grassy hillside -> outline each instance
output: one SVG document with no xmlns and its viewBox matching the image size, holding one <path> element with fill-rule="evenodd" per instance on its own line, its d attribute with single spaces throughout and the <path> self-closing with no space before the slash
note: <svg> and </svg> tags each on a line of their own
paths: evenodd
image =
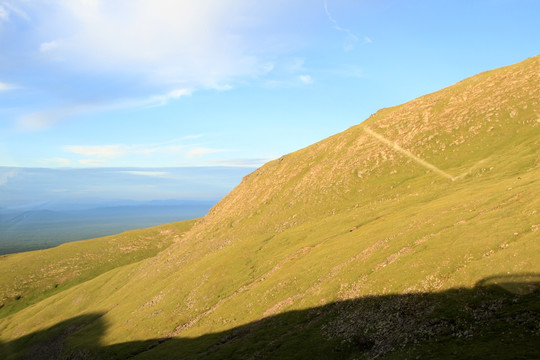
<svg viewBox="0 0 540 360">
<path fill-rule="evenodd" d="M 479 74 L 453 86 L 396 107 L 382 109 L 358 126 L 267 164 L 248 176 L 181 239 L 151 259 L 116 268 L 0 320 L 0 337 L 6 357 L 16 358 L 44 353 L 53 358 L 195 358 L 331 358 L 476 357 L 494 354 L 500 358 L 540 356 L 538 349 L 530 345 L 540 341 L 539 277 L 540 263 L 540 56 L 511 66 Z"/>
<path fill-rule="evenodd" d="M 59 293 L 77 284 L 82 283 L 114 268 L 140 261 L 152 257 L 175 241 L 179 241 L 183 233 L 191 228 L 196 221 L 192 220 L 141 230 L 135 230 L 122 233 L 118 235 L 96 239 L 67 243 L 51 249 L 0 256 L 0 319 L 54 294 Z"/>
</svg>

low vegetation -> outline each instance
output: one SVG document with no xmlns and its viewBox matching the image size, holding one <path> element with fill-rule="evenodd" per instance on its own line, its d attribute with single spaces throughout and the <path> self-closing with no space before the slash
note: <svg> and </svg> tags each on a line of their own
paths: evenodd
<svg viewBox="0 0 540 360">
<path fill-rule="evenodd" d="M 114 268 L 133 263 L 152 257 L 176 241 L 180 240 L 183 233 L 191 228 L 195 221 L 191 220 L 142 230 L 129 231 L 113 236 L 90 240 L 67 243 L 51 249 L 0 256 L 0 319 L 43 299 L 91 279 Z"/>
</svg>

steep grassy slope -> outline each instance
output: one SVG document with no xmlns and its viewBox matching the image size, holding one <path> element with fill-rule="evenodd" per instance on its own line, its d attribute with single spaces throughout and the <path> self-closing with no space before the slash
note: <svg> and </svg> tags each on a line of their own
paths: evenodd
<svg viewBox="0 0 540 360">
<path fill-rule="evenodd" d="M 150 259 L 113 270 L 0 320 L 0 332 L 6 356 L 17 357 L 46 349 L 51 356 L 123 358 L 129 355 L 137 359 L 174 358 L 313 358 L 367 358 L 421 354 L 486 356 L 498 341 L 517 340 L 497 350 L 500 358 L 512 353 L 526 358 L 539 355 L 533 344 L 540 339 L 539 279 L 540 261 L 540 56 L 518 64 L 477 75 L 453 86 L 396 107 L 381 110 L 361 124 L 307 148 L 268 163 L 250 175 L 176 243 Z"/>
<path fill-rule="evenodd" d="M 117 267 L 133 263 L 152 257 L 175 241 L 179 241 L 183 233 L 193 226 L 196 220 L 191 220 L 147 229 L 130 231 L 117 235 L 96 239 L 67 243 L 51 249 L 0 256 L 0 318 L 5 317 L 42 299 L 63 291 L 75 285 L 86 281 Z"/>
</svg>

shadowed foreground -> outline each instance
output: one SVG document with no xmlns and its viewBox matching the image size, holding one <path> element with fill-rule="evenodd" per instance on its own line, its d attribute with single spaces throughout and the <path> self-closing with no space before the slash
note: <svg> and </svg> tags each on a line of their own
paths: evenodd
<svg viewBox="0 0 540 360">
<path fill-rule="evenodd" d="M 85 314 L 60 323 L 48 329 L 31 334 L 0 345 L 0 358 L 15 359 L 251 359 L 259 358 L 292 359 L 327 359 L 416 358 L 476 358 L 523 359 L 540 358 L 540 281 L 540 274 L 521 274 L 508 276 L 497 276 L 483 279 L 472 289 L 459 288 L 437 293 L 374 296 L 333 303 L 304 310 L 286 312 L 222 332 L 204 335 L 196 338 L 164 338 L 102 346 L 99 340 L 108 328 L 102 314 Z"/>
</svg>

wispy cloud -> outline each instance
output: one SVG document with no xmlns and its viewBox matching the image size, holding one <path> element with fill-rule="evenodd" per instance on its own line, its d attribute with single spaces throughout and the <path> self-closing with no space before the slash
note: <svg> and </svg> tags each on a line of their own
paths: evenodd
<svg viewBox="0 0 540 360">
<path fill-rule="evenodd" d="M 5 91 L 15 89 L 18 87 L 15 85 L 3 82 L 0 82 L 0 91 Z"/>
<path fill-rule="evenodd" d="M 121 5 L 104 0 L 58 0 L 47 4 L 47 18 L 43 17 L 44 12 L 36 11 L 46 31 L 40 37 L 46 39 L 40 46 L 40 50 L 52 59 L 61 59 L 71 66 L 95 70 L 118 71 L 124 73 L 135 73 L 154 83 L 187 85 L 191 88 L 221 88 L 237 77 L 256 76 L 264 71 L 265 60 L 259 57 L 262 49 L 259 38 L 251 38 L 247 30 L 261 25 L 266 22 L 254 20 L 261 17 L 260 10 L 248 1 L 228 0 L 215 1 L 163 0 L 140 0 L 122 1 Z M 263 9 L 273 9 L 286 6 L 269 1 L 262 1 L 259 7 Z M 25 1 L 24 6 L 30 9 L 37 9 L 38 5 Z M 265 17 L 272 16 L 272 11 L 267 11 Z"/>
<path fill-rule="evenodd" d="M 191 89 L 176 89 L 163 94 L 153 95 L 146 98 L 134 99 L 120 99 L 115 102 L 107 103 L 82 104 L 44 110 L 31 113 L 20 116 L 17 120 L 17 124 L 20 131 L 37 131 L 49 128 L 65 118 L 72 116 L 81 114 L 129 108 L 145 108 L 163 106 L 174 100 L 184 96 L 188 96 L 192 94 Z"/>
<path fill-rule="evenodd" d="M 119 144 L 97 145 L 69 145 L 61 147 L 63 151 L 70 154 L 71 163 L 76 163 L 87 166 L 120 166 L 134 159 L 141 163 L 146 163 L 150 166 L 164 166 L 156 164 L 176 164 L 175 166 L 240 166 L 247 167 L 252 166 L 251 162 L 245 162 L 240 164 L 240 160 L 224 160 L 224 156 L 209 156 L 214 154 L 235 152 L 235 150 L 221 148 L 205 147 L 188 140 L 197 139 L 198 135 L 190 135 L 185 137 L 153 144 Z M 166 177 L 168 172 L 162 171 L 130 170 L 120 172 L 132 175 L 143 176 Z M 179 163 L 184 160 L 184 165 Z"/>
<path fill-rule="evenodd" d="M 129 151 L 131 147 L 124 145 L 108 145 L 86 146 L 79 146 L 73 145 L 71 146 L 64 146 L 62 149 L 65 151 L 86 156 L 95 156 L 105 158 L 117 157 L 126 155 Z"/>
<path fill-rule="evenodd" d="M 291 72 L 303 72 L 307 70 L 304 66 L 305 62 L 305 59 L 296 57 L 292 59 L 285 63 L 283 67 L 288 71 Z"/>
<path fill-rule="evenodd" d="M 302 83 L 307 84 L 312 84 L 314 82 L 313 78 L 309 75 L 301 75 L 297 77 Z"/>
<path fill-rule="evenodd" d="M 307 73 L 313 71 L 305 66 L 306 60 L 303 58 L 297 57 L 283 59 L 275 62 L 272 67 L 272 72 L 263 83 L 266 86 L 271 88 L 286 87 L 296 87 L 300 84 L 312 84 L 314 81 L 313 76 Z"/>
<path fill-rule="evenodd" d="M 186 154 L 188 158 L 195 158 L 210 154 L 226 152 L 228 152 L 232 150 L 223 149 L 219 149 L 203 147 L 200 147 L 189 150 Z"/>
<path fill-rule="evenodd" d="M 13 6 L 13 2 L 4 1 L 0 6 L 0 20 L 2 20 L 6 21 L 10 19 L 10 15 L 13 14 L 27 21 L 31 20 L 30 19 L 30 18 L 26 12 L 19 7 L 14 5 Z"/>
<path fill-rule="evenodd" d="M 178 99 L 183 96 L 188 96 L 192 94 L 192 90 L 188 89 L 176 89 L 164 94 L 152 96 L 139 102 L 135 101 L 130 107 L 146 106 L 150 107 L 161 106 L 168 104 L 172 100 Z"/>
<path fill-rule="evenodd" d="M 85 113 L 85 106 L 76 106 L 74 107 L 70 107 L 51 109 L 30 113 L 20 116 L 17 120 L 17 126 L 19 130 L 32 132 L 33 131 L 39 131 L 50 127 L 54 125 L 64 118 L 80 113 Z"/>
<path fill-rule="evenodd" d="M 163 142 L 144 144 L 116 144 L 94 145 L 66 145 L 62 147 L 62 151 L 74 154 L 89 157 L 95 160 L 103 161 L 106 159 L 120 158 L 130 156 L 149 156 L 154 154 L 171 155 L 191 157 L 201 156 L 210 153 L 226 151 L 221 149 L 214 149 L 197 147 L 193 148 L 193 144 L 189 145 L 188 141 L 200 138 L 204 135 L 198 134 L 196 135 L 189 135 Z"/>
<path fill-rule="evenodd" d="M 0 21 L 8 21 L 9 19 L 9 13 L 6 8 L 2 5 L 0 5 Z"/>
<path fill-rule="evenodd" d="M 46 53 L 52 51 L 60 46 L 59 42 L 56 40 L 51 40 L 53 41 L 44 42 L 40 44 L 40 48 L 39 49 L 42 53 Z"/>
<path fill-rule="evenodd" d="M 354 44 L 359 41 L 359 38 L 354 32 L 347 28 L 342 27 L 337 21 L 331 14 L 328 8 L 328 4 L 327 0 L 324 0 L 324 9 L 328 19 L 332 23 L 332 27 L 336 30 L 344 33 L 347 35 L 343 43 L 343 47 L 344 51 L 349 51 L 353 50 L 355 46 Z M 371 43 L 371 39 L 367 38 L 364 39 L 368 39 Z"/>
<path fill-rule="evenodd" d="M 253 82 L 263 83 L 283 55 L 294 51 L 297 40 L 288 35 L 297 27 L 294 20 L 282 20 L 282 15 L 298 10 L 297 4 L 267 0 L 257 1 L 257 5 L 247 0 L 152 0 L 135 0 L 116 2 L 99 0 L 9 1 L 0 0 L 0 7 L 4 18 L 23 17 L 31 22 L 20 41 L 32 62 L 31 68 L 44 70 L 37 76 L 28 75 L 26 86 L 37 94 L 41 92 L 53 99 L 63 99 L 65 103 L 44 108 L 43 96 L 32 104 L 30 98 L 15 120 L 17 129 L 24 131 L 37 131 L 47 129 L 66 119 L 93 112 L 102 112 L 131 107 L 158 107 L 197 91 L 206 90 L 226 91 Z M 97 92 L 97 78 L 109 80 L 106 94 Z M 278 34 L 274 29 L 277 23 L 282 30 Z M 297 67 L 301 68 L 303 60 L 299 60 Z M 34 44 L 32 49 L 25 48 L 29 44 Z M 288 79 L 297 80 L 295 74 Z"/>
<path fill-rule="evenodd" d="M 150 147 L 143 145 L 133 145 L 117 144 L 115 145 L 71 145 L 63 146 L 61 150 L 68 152 L 89 157 L 108 158 L 115 158 L 136 155 L 149 155 L 155 153 L 178 153 L 184 150 L 184 147 L 180 145 L 160 147 Z"/>
</svg>

